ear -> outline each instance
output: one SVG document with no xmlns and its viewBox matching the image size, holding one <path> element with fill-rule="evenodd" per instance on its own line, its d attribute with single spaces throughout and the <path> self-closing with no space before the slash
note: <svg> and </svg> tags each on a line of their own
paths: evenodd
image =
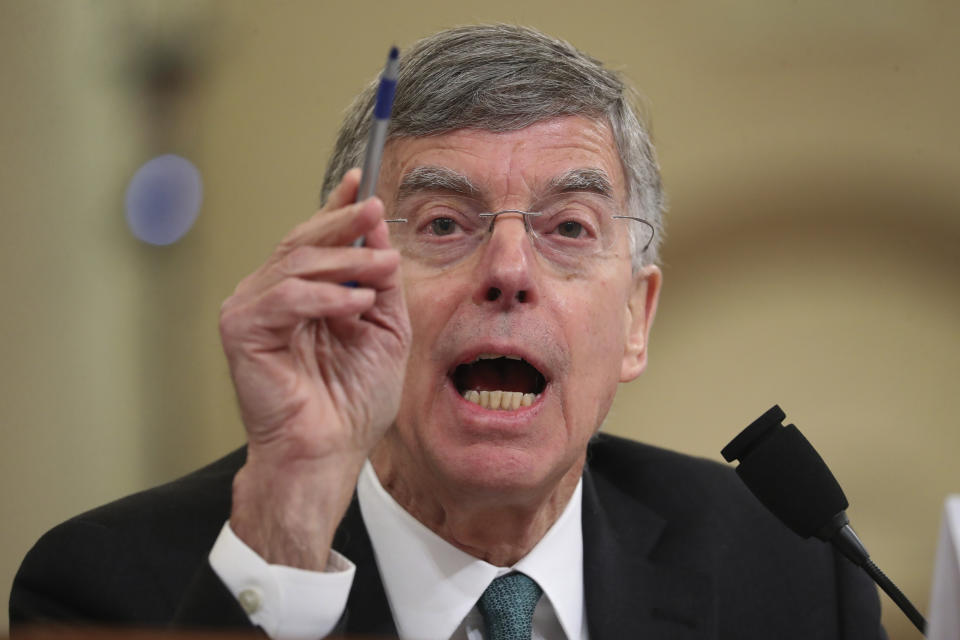
<svg viewBox="0 0 960 640">
<path fill-rule="evenodd" d="M 627 303 L 625 345 L 620 378 L 620 382 L 628 382 L 636 378 L 644 371 L 647 361 L 647 348 L 650 331 L 656 311 L 662 280 L 662 273 L 656 265 L 648 265 L 636 273 L 633 278 L 633 288 Z"/>
</svg>

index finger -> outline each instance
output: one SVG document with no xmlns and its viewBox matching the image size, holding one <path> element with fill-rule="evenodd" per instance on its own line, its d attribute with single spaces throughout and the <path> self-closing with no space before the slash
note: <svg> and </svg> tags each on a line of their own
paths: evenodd
<svg viewBox="0 0 960 640">
<path fill-rule="evenodd" d="M 329 246 L 341 246 L 350 244 L 356 238 L 364 235 L 378 224 L 383 218 L 383 203 L 375 197 L 360 203 L 351 204 L 336 210 L 321 209 L 310 218 L 293 229 L 280 244 L 278 248 L 281 254 L 302 245 Z"/>
<path fill-rule="evenodd" d="M 361 170 L 358 168 L 353 168 L 346 173 L 338 184 L 329 195 L 321 210 L 331 210 L 341 208 L 355 202 L 361 178 Z"/>
</svg>

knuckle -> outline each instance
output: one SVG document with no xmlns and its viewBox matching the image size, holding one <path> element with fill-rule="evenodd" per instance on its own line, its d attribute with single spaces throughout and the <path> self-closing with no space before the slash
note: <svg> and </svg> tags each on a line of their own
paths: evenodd
<svg viewBox="0 0 960 640">
<path fill-rule="evenodd" d="M 225 323 L 229 322 L 229 318 L 232 311 L 233 305 L 231 296 L 222 302 L 219 311 L 218 321 L 222 329 Z"/>
<path fill-rule="evenodd" d="M 286 275 L 297 275 L 309 270 L 311 263 L 315 262 L 316 256 L 316 252 L 312 247 L 302 246 L 297 246 L 283 256 L 277 267 Z"/>
<path fill-rule="evenodd" d="M 303 291 L 299 282 L 295 279 L 291 278 L 287 278 L 278 283 L 273 289 L 271 299 L 266 303 L 277 305 L 283 308 L 291 308 L 303 295 Z"/>
<path fill-rule="evenodd" d="M 280 241 L 277 245 L 274 252 L 274 258 L 282 256 L 294 250 L 303 244 L 305 238 L 309 236 L 310 232 L 315 216 L 313 216 L 298 224 L 289 231 Z"/>
<path fill-rule="evenodd" d="M 291 232 L 291 234 L 281 240 L 277 245 L 275 249 L 271 261 L 277 261 L 296 249 L 300 245 L 298 240 L 299 236 L 297 233 L 300 229 L 300 225 Z"/>
<path fill-rule="evenodd" d="M 240 333 L 241 317 L 238 307 L 234 302 L 234 297 L 230 296 L 221 306 L 218 325 L 221 337 L 226 341 L 236 336 Z"/>
<path fill-rule="evenodd" d="M 230 304 L 234 304 L 236 299 L 243 295 L 243 293 L 252 287 L 259 269 L 258 271 L 243 278 L 236 286 L 232 295 L 225 300 L 221 307 L 222 308 Z"/>
</svg>

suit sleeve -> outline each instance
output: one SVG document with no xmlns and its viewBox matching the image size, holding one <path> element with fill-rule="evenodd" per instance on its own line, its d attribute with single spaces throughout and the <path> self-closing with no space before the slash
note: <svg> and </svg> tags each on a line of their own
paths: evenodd
<svg viewBox="0 0 960 640">
<path fill-rule="evenodd" d="M 11 632 L 27 625 L 60 624 L 99 626 L 157 627 L 254 629 L 244 611 L 212 570 L 205 556 L 157 547 L 147 551 L 137 541 L 95 520 L 87 520 L 80 517 L 60 525 L 44 535 L 27 554 L 14 580 L 9 604 Z"/>
</svg>

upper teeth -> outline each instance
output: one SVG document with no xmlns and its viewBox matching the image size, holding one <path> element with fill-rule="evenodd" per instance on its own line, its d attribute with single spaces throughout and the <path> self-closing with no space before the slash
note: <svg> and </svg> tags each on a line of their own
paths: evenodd
<svg viewBox="0 0 960 640">
<path fill-rule="evenodd" d="M 488 391 L 467 390 L 461 393 L 465 399 L 487 409 L 506 410 L 516 410 L 523 406 L 531 406 L 535 400 L 538 394 L 498 390 Z"/>
</svg>

